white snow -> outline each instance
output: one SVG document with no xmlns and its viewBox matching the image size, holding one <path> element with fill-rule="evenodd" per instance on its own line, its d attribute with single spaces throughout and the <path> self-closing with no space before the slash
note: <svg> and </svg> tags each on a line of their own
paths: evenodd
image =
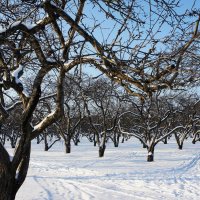
<svg viewBox="0 0 200 200">
<path fill-rule="evenodd" d="M 1 26 L 0 27 L 0 34 L 7 31 L 9 29 L 13 27 L 17 26 L 22 22 L 20 21 L 16 21 L 10 24 L 5 28 Z"/>
<path fill-rule="evenodd" d="M 13 156 L 10 156 L 10 160 L 12 163 L 13 157 Z"/>
<path fill-rule="evenodd" d="M 56 110 L 54 111 L 53 111 L 44 118 L 41 122 L 34 126 L 33 132 L 34 131 L 41 128 L 42 125 L 44 121 L 48 120 L 47 119 L 55 114 Z"/>
<path fill-rule="evenodd" d="M 19 25 L 19 24 L 23 24 L 22 25 L 26 26 L 27 29 L 31 30 L 32 29 L 43 21 L 44 20 L 39 20 L 35 23 L 29 23 L 20 21 L 16 21 L 11 23 L 6 27 L 4 27 L 0 26 L 0 34 L 5 32 L 11 28 L 12 28 Z"/>
<path fill-rule="evenodd" d="M 12 72 L 12 77 L 14 78 L 16 83 L 19 84 L 20 83 L 23 87 L 23 94 L 27 97 L 29 97 L 29 93 L 26 91 L 24 86 L 22 82 L 19 78 L 20 78 L 19 75 L 20 72 L 21 74 L 23 70 L 23 66 L 19 64 L 19 67 L 15 70 Z"/>
<path fill-rule="evenodd" d="M 199 199 L 200 193 L 200 143 L 193 145 L 190 140 L 186 142 L 183 150 L 178 150 L 175 142 L 173 141 L 166 145 L 162 144 L 158 144 L 155 149 L 155 161 L 150 163 L 146 162 L 147 150 L 142 148 L 140 143 L 135 139 L 122 143 L 118 148 L 114 148 L 112 143 L 108 144 L 106 149 L 104 158 L 98 158 L 98 148 L 92 146 L 92 143 L 84 142 L 77 146 L 72 146 L 72 154 L 64 154 L 64 147 L 63 143 L 58 143 L 48 152 L 43 152 L 44 144 L 37 145 L 33 142 L 29 173 L 24 184 L 20 189 L 15 200 L 59 200 L 63 199 L 72 200 L 162 200 L 160 199 L 175 200 L 179 199 L 188 200 L 195 200 Z"/>
<path fill-rule="evenodd" d="M 30 97 L 29 93 L 23 88 L 23 92 L 22 92 L 26 97 Z"/>
<path fill-rule="evenodd" d="M 19 80 L 19 73 L 23 71 L 23 66 L 19 64 L 19 66 L 16 70 L 12 72 L 12 77 L 16 78 L 15 79 L 15 81 L 17 84 L 20 83 L 22 82 Z"/>
</svg>

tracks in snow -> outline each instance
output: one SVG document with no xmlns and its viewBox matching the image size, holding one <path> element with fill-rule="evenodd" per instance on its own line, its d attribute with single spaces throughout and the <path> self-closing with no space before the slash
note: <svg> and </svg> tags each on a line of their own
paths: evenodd
<svg viewBox="0 0 200 200">
<path fill-rule="evenodd" d="M 35 195 L 31 198 L 26 198 L 26 200 L 58 200 L 62 199 L 75 200 L 97 200 L 106 199 L 119 200 L 123 199 L 130 200 L 145 200 L 166 199 L 170 200 L 181 199 L 194 199 L 200 195 L 199 189 L 200 185 L 200 178 L 199 174 L 200 170 L 200 155 L 197 151 L 189 154 L 187 152 L 182 158 L 178 157 L 179 153 L 169 160 L 179 159 L 175 163 L 177 167 L 173 167 L 174 163 L 164 166 L 163 161 L 167 164 L 167 161 L 163 160 L 158 162 L 148 163 L 144 160 L 144 155 L 142 151 L 138 153 L 133 153 L 133 151 L 117 152 L 106 152 L 105 158 L 98 158 L 96 153 L 91 155 L 89 153 L 81 156 L 77 155 L 70 155 L 52 158 L 50 154 L 44 154 L 44 157 L 40 157 L 36 156 L 31 159 L 30 170 L 27 178 L 30 183 L 33 183 L 41 189 L 36 198 Z M 25 199 L 20 197 L 18 200 Z M 180 161 L 183 159 L 187 159 L 184 161 Z"/>
</svg>

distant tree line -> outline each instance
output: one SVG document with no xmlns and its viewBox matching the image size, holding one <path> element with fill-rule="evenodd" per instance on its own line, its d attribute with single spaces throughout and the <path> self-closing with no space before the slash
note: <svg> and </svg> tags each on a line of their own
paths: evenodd
<svg viewBox="0 0 200 200">
<path fill-rule="evenodd" d="M 179 149 L 183 148 L 184 141 L 190 138 L 193 145 L 200 140 L 200 100 L 198 95 L 194 93 L 190 94 L 183 91 L 171 92 L 168 90 L 154 93 L 154 95 L 142 101 L 130 95 L 120 87 L 115 84 L 107 78 L 96 78 L 94 79 L 81 73 L 81 77 L 76 75 L 70 75 L 66 77 L 64 84 L 64 113 L 57 121 L 43 131 L 37 137 L 37 143 L 44 142 L 44 151 L 48 151 L 57 141 L 64 140 L 65 150 L 66 153 L 71 153 L 71 144 L 78 145 L 84 136 L 86 138 L 99 148 L 99 157 L 103 157 L 106 149 L 107 141 L 112 142 L 115 147 L 118 147 L 121 142 L 124 142 L 133 137 L 138 139 L 143 147 L 147 149 L 147 161 L 154 161 L 154 151 L 156 146 L 160 141 L 167 145 L 169 138 L 175 138 Z M 20 127 L 20 120 L 15 120 L 21 118 L 20 114 L 22 109 L 19 103 L 1 127 L 0 142 L 4 145 L 6 141 L 9 141 L 12 148 L 15 148 L 17 141 L 21 136 Z M 46 94 L 46 98 L 42 99 L 39 103 L 38 107 L 35 111 L 31 123 L 36 124 L 43 118 L 52 112 L 56 103 L 55 95 Z M 53 93 L 53 89 L 47 92 Z"/>
</svg>

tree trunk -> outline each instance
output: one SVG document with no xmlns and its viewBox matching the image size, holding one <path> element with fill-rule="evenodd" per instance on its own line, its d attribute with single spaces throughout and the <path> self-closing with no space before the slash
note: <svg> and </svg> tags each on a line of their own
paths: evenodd
<svg viewBox="0 0 200 200">
<path fill-rule="evenodd" d="M 44 135 L 44 142 L 45 146 L 44 151 L 48 151 L 49 150 L 47 138 L 47 134 L 45 132 Z"/>
<path fill-rule="evenodd" d="M 69 136 L 67 136 L 65 143 L 65 147 L 66 153 L 71 153 L 71 137 Z"/>
<path fill-rule="evenodd" d="M 116 141 L 114 144 L 114 147 L 118 147 L 119 145 Z"/>
<path fill-rule="evenodd" d="M 148 146 L 141 140 L 143 139 L 139 139 L 139 140 L 141 143 L 143 147 L 144 148 L 148 148 Z"/>
<path fill-rule="evenodd" d="M 144 143 L 143 142 L 141 139 L 139 139 L 143 146 L 143 148 L 147 148 L 147 145 Z"/>
<path fill-rule="evenodd" d="M 163 141 L 164 144 L 167 144 L 167 136 Z"/>
<path fill-rule="evenodd" d="M 113 137 L 114 147 L 118 147 L 119 145 L 120 134 L 118 133 L 114 133 L 114 139 Z"/>
<path fill-rule="evenodd" d="M 178 147 L 181 151 L 183 148 L 183 143 L 179 144 L 178 143 Z"/>
<path fill-rule="evenodd" d="M 78 143 L 81 141 L 77 140 L 74 142 L 75 147 L 76 146 L 78 146 Z"/>
<path fill-rule="evenodd" d="M 143 148 L 147 148 L 146 144 L 143 143 Z"/>
<path fill-rule="evenodd" d="M 194 144 L 198 141 L 200 141 L 199 134 L 195 134 L 193 138 L 192 143 Z M 198 136 L 198 140 L 197 138 Z"/>
<path fill-rule="evenodd" d="M 66 153 L 69 154 L 67 153 L 71 153 L 71 145 L 69 144 L 65 144 Z"/>
<path fill-rule="evenodd" d="M 79 135 L 80 134 L 76 133 L 73 138 L 72 138 L 75 146 L 78 146 L 79 141 L 80 143 Z"/>
<path fill-rule="evenodd" d="M 78 137 L 74 137 L 76 138 L 72 141 L 74 141 L 74 145 L 77 146 L 79 145 L 77 144 L 81 142 L 80 141 Z"/>
<path fill-rule="evenodd" d="M 183 146 L 183 142 L 181 142 L 179 137 L 175 132 L 174 136 L 175 134 L 175 138 L 178 146 L 178 149 L 182 150 Z"/>
<path fill-rule="evenodd" d="M 14 200 L 18 189 L 17 189 L 16 185 L 17 186 L 15 178 L 15 172 L 16 171 L 12 170 L 12 166 L 11 164 L 9 155 L 2 145 L 0 143 L 0 200 Z"/>
<path fill-rule="evenodd" d="M 45 146 L 44 151 L 48 151 L 49 150 L 48 145 L 48 143 L 45 143 Z"/>
<path fill-rule="evenodd" d="M 147 162 L 153 162 L 154 160 L 154 146 L 150 147 L 149 147 L 148 151 Z"/>
<path fill-rule="evenodd" d="M 147 157 L 147 161 L 150 162 L 154 161 L 154 154 L 151 152 L 149 152 Z"/>
<path fill-rule="evenodd" d="M 11 148 L 15 149 L 13 148 L 15 148 L 15 143 L 14 145 L 13 141 L 11 141 Z"/>
<path fill-rule="evenodd" d="M 106 145 L 105 144 L 99 147 L 99 157 L 103 157 L 104 156 L 105 148 L 106 150 Z"/>
<path fill-rule="evenodd" d="M 35 138 L 37 139 L 37 144 L 41 143 L 40 142 L 39 135 Z"/>
<path fill-rule="evenodd" d="M 97 142 L 96 143 L 96 139 L 95 132 L 93 138 L 94 146 L 96 146 Z"/>
<path fill-rule="evenodd" d="M 0 200 L 14 200 L 17 192 L 18 191 L 16 187 L 15 177 L 16 176 L 9 171 L 11 170 L 6 169 L 2 169 L 2 168 L 1 166 L 0 175 Z"/>
</svg>

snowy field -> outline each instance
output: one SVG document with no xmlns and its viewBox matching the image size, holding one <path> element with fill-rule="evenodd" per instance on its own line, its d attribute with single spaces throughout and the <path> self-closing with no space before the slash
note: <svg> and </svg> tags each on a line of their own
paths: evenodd
<svg viewBox="0 0 200 200">
<path fill-rule="evenodd" d="M 88 143 L 84 142 L 77 147 L 73 146 L 72 153 L 67 155 L 63 153 L 64 147 L 62 143 L 58 143 L 48 152 L 43 152 L 43 145 L 36 145 L 33 141 L 30 167 L 26 181 L 19 191 L 16 198 L 18 200 L 109 200 L 159 200 L 164 199 L 171 200 L 175 199 L 188 200 L 196 200 L 200 199 L 200 143 L 194 145 L 190 142 L 186 142 L 183 150 L 178 150 L 175 142 L 169 141 L 168 145 L 160 144 L 155 148 L 155 162 L 149 163 L 146 162 L 147 151 L 141 147 L 137 140 L 132 140 L 120 145 L 119 148 L 114 148 L 111 142 L 107 147 L 104 158 L 97 158 L 98 149 L 92 146 L 92 143 Z"/>
</svg>

